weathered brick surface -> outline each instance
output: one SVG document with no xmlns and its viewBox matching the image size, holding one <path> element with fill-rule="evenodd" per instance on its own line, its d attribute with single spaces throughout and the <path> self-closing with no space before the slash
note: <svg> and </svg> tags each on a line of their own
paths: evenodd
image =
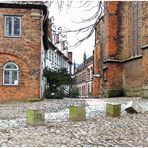
<svg viewBox="0 0 148 148">
<path fill-rule="evenodd" d="M 145 82 L 148 78 L 148 74 L 147 76 L 143 76 L 148 72 L 148 69 L 146 68 L 145 68 L 147 64 L 146 59 L 147 55 L 146 51 L 145 53 L 144 51 L 142 55 L 142 50 L 138 53 L 137 51 L 137 54 L 142 56 L 143 54 L 143 57 L 136 59 L 134 59 L 124 63 L 123 70 L 123 87 L 125 95 L 132 96 L 142 96 L 142 88 L 144 84 L 144 80 Z M 121 3 L 122 8 L 121 15 L 122 16 L 121 25 L 120 30 L 121 28 L 121 34 L 120 53 L 119 55 L 120 59 L 126 59 L 135 56 L 134 49 L 135 51 L 134 45 L 133 47 L 131 35 L 133 32 L 133 27 L 131 21 L 133 18 L 133 11 L 132 7 L 134 7 L 134 4 L 131 2 L 123 2 L 125 3 Z M 148 21 L 146 18 L 148 14 L 148 7 L 146 7 L 148 4 L 147 2 L 140 2 L 140 35 L 141 47 L 144 45 L 148 43 L 148 41 L 146 38 L 146 37 L 148 34 Z"/>
<path fill-rule="evenodd" d="M 94 67 L 93 74 L 94 72 L 94 76 L 100 74 L 100 50 L 99 46 L 96 46 L 96 47 L 93 54 L 94 59 L 93 63 Z M 94 97 L 98 97 L 99 96 L 100 88 L 100 78 L 97 77 L 93 77 L 93 95 Z M 98 37 L 97 40 L 98 41 L 99 41 Z"/>
<path fill-rule="evenodd" d="M 131 27 L 132 27 L 131 20 L 133 17 L 132 18 L 132 13 L 131 9 L 132 3 L 130 2 L 123 2 L 125 3 L 120 2 L 120 4 L 118 6 L 118 16 L 119 14 L 118 21 L 118 31 L 119 29 L 118 36 L 118 56 L 117 54 L 118 59 L 123 60 L 128 58 L 132 56 L 133 56 L 133 50 L 131 46 L 131 39 L 130 37 L 132 32 Z"/>
<path fill-rule="evenodd" d="M 108 24 L 105 26 L 109 29 L 107 29 L 107 35 L 106 33 L 107 38 L 107 42 L 108 46 L 107 45 L 108 55 L 109 59 L 111 57 L 115 57 L 117 54 L 117 41 L 118 37 L 117 39 L 118 27 L 118 16 L 117 11 L 118 13 L 117 9 L 118 11 L 117 7 L 118 9 L 117 5 L 118 7 L 118 2 L 107 2 L 107 6 L 108 14 L 106 17 L 107 17 L 107 19 L 105 23 Z"/>
<path fill-rule="evenodd" d="M 140 96 L 141 94 L 143 83 L 143 76 L 142 59 L 140 59 L 142 58 L 138 59 L 128 62 L 124 64 L 123 79 L 123 86 L 125 94 L 125 95 L 132 96 L 132 95 L 136 96 Z"/>
<path fill-rule="evenodd" d="M 133 24 L 135 28 L 133 13 L 135 7 L 133 2 L 106 2 L 107 8 L 108 10 L 106 15 L 100 21 L 96 28 L 96 36 L 97 42 L 94 53 L 94 65 L 94 70 L 99 72 L 103 71 L 103 73 L 99 80 L 95 80 L 93 85 L 99 88 L 94 88 L 94 92 L 99 96 L 102 91 L 106 92 L 106 96 L 115 95 L 122 95 L 124 94 L 130 96 L 142 96 L 143 92 L 143 88 L 145 90 L 145 94 L 148 94 L 148 86 L 147 82 L 148 78 L 148 53 L 147 49 L 142 50 L 135 48 L 135 44 L 139 44 L 141 47 L 148 44 L 148 39 L 147 41 L 148 33 L 148 18 L 147 20 L 148 12 L 148 2 L 139 2 L 140 6 L 137 10 L 141 16 L 136 18 L 137 24 L 139 27 L 137 31 L 141 33 L 138 35 L 138 39 L 136 43 L 134 42 L 133 37 L 134 32 L 133 29 Z M 104 62 L 102 67 L 101 64 L 101 56 L 100 51 L 101 45 L 99 41 L 100 39 L 100 34 L 103 34 L 102 48 L 103 50 L 103 60 Z M 103 67 L 107 67 L 104 71 Z M 105 76 L 107 78 L 104 78 L 104 74 Z"/>
<path fill-rule="evenodd" d="M 120 96 L 122 95 L 123 83 L 122 85 L 123 81 L 123 74 L 122 76 L 123 72 L 123 66 L 122 64 L 114 63 L 108 63 L 107 76 L 106 75 L 107 79 L 107 82 L 106 80 L 108 92 L 107 96 L 108 95 L 110 97 L 116 96 Z"/>
<path fill-rule="evenodd" d="M 146 44 L 148 44 L 148 2 L 141 2 L 141 44 L 142 46 Z"/>
<path fill-rule="evenodd" d="M 0 67 L 1 71 L 0 74 L 0 101 L 16 99 L 24 99 L 28 97 L 39 97 L 40 91 L 40 59 L 41 37 L 41 20 L 38 16 L 38 18 L 32 18 L 31 15 L 31 10 L 29 9 L 0 9 L 0 62 Z M 17 38 L 14 38 L 4 37 L 4 15 L 21 15 L 22 21 L 22 33 L 21 37 Z M 19 69 L 19 85 L 17 86 L 3 86 L 2 81 L 3 80 L 2 75 L 2 70 L 3 66 L 8 62 L 14 62 L 18 65 Z"/>
<path fill-rule="evenodd" d="M 100 82 L 99 78 L 94 78 L 93 81 L 93 97 L 99 97 L 100 93 L 99 94 L 100 90 Z"/>
</svg>

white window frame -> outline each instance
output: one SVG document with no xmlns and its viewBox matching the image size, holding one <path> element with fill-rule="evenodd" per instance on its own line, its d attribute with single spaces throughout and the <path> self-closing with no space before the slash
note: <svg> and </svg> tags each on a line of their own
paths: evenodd
<svg viewBox="0 0 148 148">
<path fill-rule="evenodd" d="M 21 23 L 22 25 L 21 21 L 21 17 L 20 16 L 16 16 L 12 15 L 13 16 L 9 15 L 5 15 L 4 18 L 4 33 L 5 37 L 21 37 L 22 31 L 22 26 Z M 7 17 L 11 17 L 12 19 L 12 27 L 11 25 L 12 34 L 10 35 L 9 36 L 6 32 L 6 19 Z M 20 34 L 19 35 L 15 35 L 14 32 L 14 18 L 19 18 L 20 20 L 20 29 L 19 27 L 20 31 Z"/>
<path fill-rule="evenodd" d="M 3 85 L 8 86 L 18 86 L 19 84 L 19 69 L 17 65 L 13 62 L 9 62 L 5 64 L 3 68 Z M 12 71 L 17 71 L 17 84 L 12 84 Z M 9 76 L 10 74 L 9 80 L 9 84 L 6 84 L 5 81 L 5 71 L 9 71 Z M 9 64 L 14 64 L 15 65 L 17 69 L 8 69 L 4 68 Z"/>
</svg>

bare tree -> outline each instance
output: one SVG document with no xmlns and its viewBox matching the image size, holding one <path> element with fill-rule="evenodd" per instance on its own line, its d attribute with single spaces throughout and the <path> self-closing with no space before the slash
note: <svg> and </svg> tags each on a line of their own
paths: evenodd
<svg viewBox="0 0 148 148">
<path fill-rule="evenodd" d="M 75 29 L 63 27 L 65 28 L 61 30 L 63 34 L 72 33 L 76 33 L 77 35 L 78 36 L 80 34 L 85 34 L 84 37 L 78 38 L 80 37 L 77 37 L 77 42 L 73 45 L 71 46 L 75 47 L 78 46 L 84 41 L 91 37 L 95 30 L 96 25 L 102 16 L 106 14 L 104 12 L 105 6 L 103 1 L 97 1 L 97 3 L 93 0 L 94 1 L 88 0 L 82 0 L 78 2 L 77 1 L 77 6 L 74 6 L 74 2 L 71 0 L 57 0 L 55 1 L 49 0 L 44 2 L 46 3 L 44 4 L 48 5 L 49 8 L 53 2 L 57 4 L 57 10 L 62 11 L 66 11 L 64 10 L 65 6 L 69 9 L 72 7 L 76 9 L 77 12 L 77 9 L 85 9 L 83 10 L 89 13 L 89 12 L 95 9 L 97 11 L 93 13 L 92 16 L 87 17 L 89 18 L 81 18 L 81 21 L 77 22 L 73 20 L 71 21 L 74 22 L 76 24 L 83 24 L 83 27 L 82 27 Z M 56 31 L 55 29 L 54 31 Z"/>
<path fill-rule="evenodd" d="M 83 23 L 84 25 L 85 26 L 76 30 L 67 30 L 67 32 L 77 32 L 77 34 L 82 33 L 84 33 L 85 31 L 86 35 L 82 38 L 78 39 L 78 40 L 75 44 L 74 46 L 78 46 L 79 45 L 84 41 L 91 37 L 92 35 L 95 31 L 96 24 L 98 23 L 100 19 L 104 14 L 104 2 L 102 1 L 98 1 L 96 5 L 95 3 L 95 6 L 91 6 L 91 3 L 94 3 L 94 1 L 87 1 L 83 3 L 80 7 L 81 9 L 83 6 L 84 10 L 85 11 L 89 12 L 95 8 L 97 8 L 95 13 L 91 16 L 87 17 L 89 18 L 84 19 L 83 18 L 81 22 L 74 22 L 77 23 Z M 90 23 L 89 24 L 89 25 L 86 24 Z"/>
<path fill-rule="evenodd" d="M 78 46 L 84 41 L 91 37 L 95 30 L 96 25 L 102 16 L 105 15 L 104 11 L 105 7 L 104 3 L 105 2 L 97 0 L 97 4 L 95 0 L 81 0 L 77 1 L 77 6 L 74 6 L 74 1 L 70 0 L 45 0 L 41 1 L 42 0 L 38 1 L 13 1 L 16 3 L 30 3 L 39 4 L 44 3 L 50 10 L 50 8 L 54 2 L 57 6 L 57 10 L 59 10 L 59 12 L 64 11 L 65 11 L 65 6 L 67 9 L 71 9 L 69 8 L 74 7 L 76 10 L 77 12 L 77 9 L 84 9 L 84 11 L 88 12 L 88 13 L 94 9 L 96 9 L 96 11 L 93 15 L 88 17 L 89 18 L 82 18 L 81 21 L 77 22 L 73 20 L 71 21 L 77 24 L 83 24 L 83 27 L 77 28 L 78 29 L 66 28 L 65 26 L 63 30 L 62 28 L 62 32 L 65 36 L 65 34 L 74 32 L 78 35 L 77 36 L 80 34 L 84 34 L 85 33 L 84 37 L 79 38 L 78 36 L 77 38 L 77 42 L 73 45 L 74 47 Z M 55 32 L 58 30 L 54 30 Z"/>
</svg>

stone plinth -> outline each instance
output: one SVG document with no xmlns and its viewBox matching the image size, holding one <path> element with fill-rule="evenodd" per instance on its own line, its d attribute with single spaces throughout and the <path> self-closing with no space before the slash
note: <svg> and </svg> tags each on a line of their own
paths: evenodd
<svg viewBox="0 0 148 148">
<path fill-rule="evenodd" d="M 120 117 L 121 113 L 121 104 L 109 103 L 107 103 L 106 106 L 106 115 L 109 116 L 116 117 Z"/>
<path fill-rule="evenodd" d="M 83 106 L 71 106 L 69 109 L 69 119 L 72 121 L 85 121 L 86 119 L 86 108 Z"/>
<path fill-rule="evenodd" d="M 45 125 L 45 117 L 44 110 L 27 110 L 27 124 L 32 126 L 36 126 Z"/>
</svg>

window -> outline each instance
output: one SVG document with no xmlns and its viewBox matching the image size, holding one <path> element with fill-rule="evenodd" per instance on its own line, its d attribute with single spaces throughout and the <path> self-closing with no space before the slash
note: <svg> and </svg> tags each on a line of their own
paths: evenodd
<svg viewBox="0 0 148 148">
<path fill-rule="evenodd" d="M 137 1 L 135 1 L 134 0 L 133 5 L 131 8 L 131 13 L 132 11 L 131 15 L 132 13 L 131 20 L 131 35 L 130 33 L 131 42 L 130 40 L 131 45 L 131 49 L 133 49 L 133 55 L 136 55 L 141 54 L 141 47 L 140 49 L 141 45 L 141 40 L 140 42 L 141 34 L 141 25 L 140 10 L 140 5 L 141 3 Z"/>
<path fill-rule="evenodd" d="M 12 37 L 20 37 L 21 35 L 21 17 L 15 16 L 5 16 L 5 34 L 4 32 L 5 36 Z"/>
<path fill-rule="evenodd" d="M 51 62 L 51 50 L 49 48 L 49 59 Z"/>
<path fill-rule="evenodd" d="M 54 60 L 54 55 L 52 51 L 51 52 L 51 61 L 53 64 Z"/>
<path fill-rule="evenodd" d="M 18 85 L 18 74 L 19 70 L 17 65 L 14 63 L 10 62 L 10 63 L 5 64 L 3 70 L 3 85 Z"/>
<path fill-rule="evenodd" d="M 49 57 L 49 50 L 47 50 L 46 53 L 46 59 L 50 58 Z"/>
</svg>

